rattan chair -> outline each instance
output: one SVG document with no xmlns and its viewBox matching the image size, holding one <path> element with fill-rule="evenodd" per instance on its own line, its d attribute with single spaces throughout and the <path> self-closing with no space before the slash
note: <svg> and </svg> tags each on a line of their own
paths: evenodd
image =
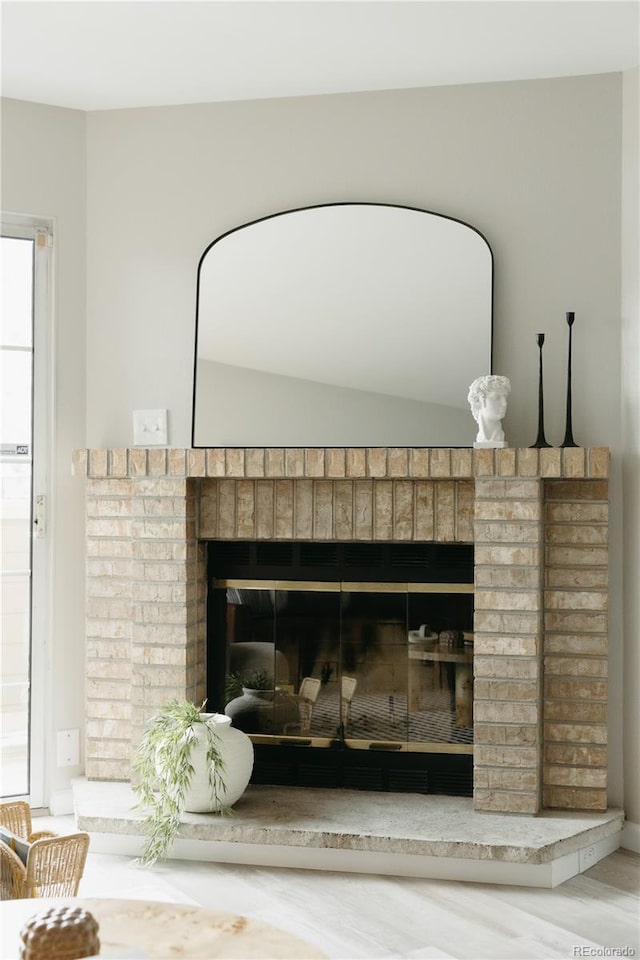
<svg viewBox="0 0 640 960">
<path fill-rule="evenodd" d="M 17 801 L 0 805 L 0 823 L 30 844 L 25 863 L 9 844 L 0 840 L 0 899 L 4 900 L 40 897 L 64 897 L 76 895 L 84 871 L 89 845 L 89 835 L 84 832 L 65 835 L 59 835 L 46 831 L 33 832 L 30 809 L 26 803 Z"/>
</svg>

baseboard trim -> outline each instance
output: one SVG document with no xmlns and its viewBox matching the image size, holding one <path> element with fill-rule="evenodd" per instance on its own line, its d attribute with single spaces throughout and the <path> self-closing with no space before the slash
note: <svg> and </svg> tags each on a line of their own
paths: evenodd
<svg viewBox="0 0 640 960">
<path fill-rule="evenodd" d="M 49 811 L 51 816 L 66 816 L 74 813 L 74 805 L 73 792 L 71 786 L 68 789 L 53 791 L 49 800 Z"/>
<path fill-rule="evenodd" d="M 636 853 L 640 853 L 640 824 L 632 821 L 625 820 L 623 825 L 621 841 L 621 847 Z"/>
</svg>

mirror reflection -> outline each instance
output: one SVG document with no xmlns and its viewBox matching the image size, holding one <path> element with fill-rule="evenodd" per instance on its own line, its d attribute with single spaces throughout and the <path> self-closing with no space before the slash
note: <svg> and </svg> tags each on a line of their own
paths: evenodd
<svg viewBox="0 0 640 960">
<path fill-rule="evenodd" d="M 460 221 L 417 209 L 383 204 L 341 203 L 288 211 L 234 229 L 213 242 L 204 253 L 198 269 L 197 326 L 194 389 L 193 446 L 472 446 L 476 429 L 467 401 L 468 385 L 478 376 L 491 371 L 492 305 L 492 253 L 482 234 Z"/>
</svg>

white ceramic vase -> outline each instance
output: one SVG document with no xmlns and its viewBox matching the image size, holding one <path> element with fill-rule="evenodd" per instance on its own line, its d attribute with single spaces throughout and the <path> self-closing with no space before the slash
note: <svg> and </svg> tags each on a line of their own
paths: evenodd
<svg viewBox="0 0 640 960">
<path fill-rule="evenodd" d="M 253 744 L 247 735 L 231 725 L 231 718 L 221 714 L 202 714 L 206 720 L 206 724 L 214 730 L 218 739 L 217 746 L 224 763 L 223 779 L 226 788 L 220 793 L 217 803 L 212 796 L 207 763 L 207 753 L 208 739 L 204 724 L 198 724 L 194 728 L 198 742 L 193 745 L 191 760 L 194 771 L 185 799 L 184 809 L 188 812 L 201 813 L 218 811 L 221 806 L 232 806 L 245 791 L 252 773 L 254 758 Z"/>
</svg>

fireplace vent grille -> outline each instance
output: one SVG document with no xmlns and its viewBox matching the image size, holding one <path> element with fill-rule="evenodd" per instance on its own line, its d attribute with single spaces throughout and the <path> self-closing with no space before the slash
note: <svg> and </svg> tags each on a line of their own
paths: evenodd
<svg viewBox="0 0 640 960">
<path fill-rule="evenodd" d="M 212 579 L 225 578 L 345 581 L 395 581 L 444 583 L 448 582 L 473 583 L 474 549 L 472 544 L 408 543 L 324 543 L 279 541 L 275 542 L 211 541 L 209 545 L 209 574 Z"/>
</svg>

